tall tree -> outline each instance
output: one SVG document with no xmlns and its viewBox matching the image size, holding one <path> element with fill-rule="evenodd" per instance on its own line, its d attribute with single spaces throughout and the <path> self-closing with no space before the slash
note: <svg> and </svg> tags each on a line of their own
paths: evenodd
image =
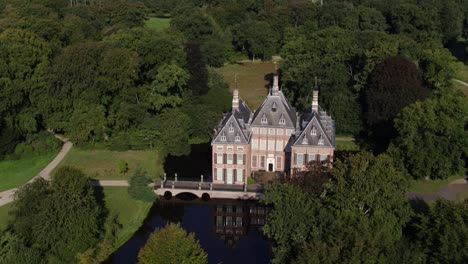
<svg viewBox="0 0 468 264">
<path fill-rule="evenodd" d="M 144 264 L 155 264 L 170 263 L 172 264 L 187 263 L 199 264 L 208 263 L 207 259 L 207 255 L 201 247 L 195 237 L 193 233 L 187 234 L 178 224 L 168 224 L 167 226 L 154 232 L 149 238 L 145 245 L 140 251 L 138 255 L 138 262 Z"/>
</svg>

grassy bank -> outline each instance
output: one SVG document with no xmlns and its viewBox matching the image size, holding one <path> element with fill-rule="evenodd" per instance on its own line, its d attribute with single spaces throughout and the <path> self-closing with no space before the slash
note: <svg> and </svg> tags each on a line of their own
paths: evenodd
<svg viewBox="0 0 468 264">
<path fill-rule="evenodd" d="M 3 191 L 18 187 L 26 183 L 46 167 L 49 162 L 58 154 L 58 150 L 55 152 L 21 159 L 17 160 L 8 160 L 0 161 L 0 191 Z"/>
<path fill-rule="evenodd" d="M 163 18 L 155 17 L 151 17 L 145 21 L 145 27 L 148 28 L 158 30 L 162 30 L 168 28 L 170 25 L 170 18 Z"/>
<path fill-rule="evenodd" d="M 417 180 L 413 181 L 408 191 L 410 192 L 427 193 L 436 193 L 442 188 L 449 184 L 449 183 L 458 179 L 464 178 L 466 176 L 451 176 L 446 179 L 442 180 L 423 180 L 425 179 Z"/>
<path fill-rule="evenodd" d="M 360 150 L 360 148 L 358 144 L 354 141 L 336 140 L 336 150 L 343 151 L 356 151 Z"/>
<path fill-rule="evenodd" d="M 9 203 L 0 207 L 0 232 L 1 232 L 6 228 L 8 223 L 12 218 L 9 214 L 10 211 L 13 205 L 13 203 Z"/>
<path fill-rule="evenodd" d="M 231 90 L 235 87 L 235 77 L 237 73 L 238 86 L 240 97 L 245 100 L 251 109 L 252 110 L 256 109 L 261 104 L 268 92 L 268 87 L 269 83 L 267 75 L 274 72 L 275 67 L 273 62 L 244 62 L 242 63 L 226 65 L 216 70 L 225 77 L 224 78 L 229 85 Z"/>
<path fill-rule="evenodd" d="M 131 198 L 128 194 L 126 187 L 104 187 L 104 192 L 105 196 L 104 198 L 107 209 L 108 208 L 110 216 L 117 214 L 120 223 L 123 227 L 116 234 L 117 238 L 114 250 L 118 249 L 122 245 L 137 231 L 146 217 L 153 203 L 138 201 Z"/>
<path fill-rule="evenodd" d="M 103 180 L 128 180 L 136 168 L 141 168 L 148 172 L 149 177 L 154 178 L 163 174 L 163 168 L 161 159 L 156 151 L 149 150 L 143 151 L 133 151 L 133 150 L 122 152 L 106 150 L 94 150 L 82 149 L 75 147 L 70 152 L 64 159 L 59 166 L 73 166 L 79 168 L 86 174 L 93 178 Z M 120 173 L 117 165 L 120 160 L 127 162 L 128 164 L 129 171 L 124 174 Z"/>
</svg>

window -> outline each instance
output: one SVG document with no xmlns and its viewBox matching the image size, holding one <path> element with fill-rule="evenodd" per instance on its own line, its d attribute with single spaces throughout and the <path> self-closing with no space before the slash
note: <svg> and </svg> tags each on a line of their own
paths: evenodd
<svg viewBox="0 0 468 264">
<path fill-rule="evenodd" d="M 227 164 L 233 164 L 233 154 L 227 154 Z"/>
<path fill-rule="evenodd" d="M 226 175 L 226 180 L 228 184 L 232 184 L 233 182 L 233 169 L 227 169 L 226 172 L 227 172 Z"/>
<path fill-rule="evenodd" d="M 260 150 L 266 150 L 266 140 L 260 140 Z"/>
<path fill-rule="evenodd" d="M 223 149 L 223 146 L 217 146 L 217 150 L 220 151 L 224 150 Z"/>
<path fill-rule="evenodd" d="M 227 150 L 230 151 L 234 150 L 233 149 L 233 146 L 227 146 Z"/>
<path fill-rule="evenodd" d="M 282 167 L 282 158 L 278 156 L 276 159 L 276 163 L 278 163 L 276 165 L 277 169 L 281 169 Z"/>
<path fill-rule="evenodd" d="M 276 151 L 283 151 L 283 141 L 279 140 L 277 140 L 276 143 Z"/>
<path fill-rule="evenodd" d="M 274 151 L 275 149 L 275 140 L 268 140 L 268 150 L 270 151 Z"/>
<path fill-rule="evenodd" d="M 216 219 L 216 225 L 219 226 L 223 226 L 224 221 L 222 216 L 217 216 Z"/>
<path fill-rule="evenodd" d="M 321 134 L 320 137 L 318 141 L 318 145 L 324 145 L 324 140 Z"/>
<path fill-rule="evenodd" d="M 304 154 L 301 153 L 297 153 L 297 156 L 296 165 L 303 165 L 304 163 Z"/>
<path fill-rule="evenodd" d="M 223 169 L 219 168 L 217 168 L 217 171 L 216 180 L 221 181 L 223 180 Z"/>
<path fill-rule="evenodd" d="M 304 145 L 307 145 L 308 144 L 308 140 L 306 135 L 305 134 L 302 140 L 302 144 Z"/>
<path fill-rule="evenodd" d="M 261 123 L 263 124 L 267 124 L 267 118 L 265 114 L 264 113 L 261 119 Z"/>
<path fill-rule="evenodd" d="M 260 130 L 260 134 L 266 134 L 266 128 L 261 128 Z"/>
<path fill-rule="evenodd" d="M 320 161 L 326 161 L 327 159 L 327 155 L 321 154 L 320 157 Z"/>
<path fill-rule="evenodd" d="M 277 106 L 276 102 L 273 102 L 272 107 L 272 111 L 275 112 L 276 112 L 277 108 Z"/>
<path fill-rule="evenodd" d="M 311 130 L 311 135 L 316 135 L 316 131 L 317 133 L 315 126 L 313 126 Z"/>
<path fill-rule="evenodd" d="M 260 168 L 264 168 L 265 166 L 265 156 L 261 156 L 260 164 Z"/>
<path fill-rule="evenodd" d="M 315 161 L 316 157 L 316 154 L 308 154 L 308 162 Z"/>
<path fill-rule="evenodd" d="M 243 151 L 243 147 L 237 147 L 238 152 L 239 151 Z"/>
<path fill-rule="evenodd" d="M 252 127 L 252 131 L 254 134 L 258 134 L 258 129 L 259 128 L 255 127 L 253 129 Z"/>
<path fill-rule="evenodd" d="M 226 137 L 224 133 L 224 131 L 220 138 L 220 141 L 224 142 L 225 140 L 226 142 Z"/>
<path fill-rule="evenodd" d="M 277 129 L 277 135 L 283 135 L 283 129 Z"/>
<path fill-rule="evenodd" d="M 234 128 L 232 123 L 230 123 L 229 132 L 234 132 Z"/>
<path fill-rule="evenodd" d="M 281 115 L 279 122 L 280 125 L 285 125 L 285 120 L 284 115 Z"/>
<path fill-rule="evenodd" d="M 237 154 L 237 164 L 244 164 L 243 159 L 243 154 Z"/>
<path fill-rule="evenodd" d="M 243 225 L 242 217 L 236 217 L 236 226 L 240 227 L 244 226 Z"/>
<path fill-rule="evenodd" d="M 252 139 L 252 148 L 253 150 L 257 150 L 258 148 L 258 140 L 256 139 Z"/>
<path fill-rule="evenodd" d="M 238 142 L 240 141 L 240 135 L 237 133 L 235 137 L 235 141 Z"/>
<path fill-rule="evenodd" d="M 243 169 L 237 169 L 236 181 L 239 182 L 243 182 Z"/>
<path fill-rule="evenodd" d="M 275 129 L 271 128 L 269 130 L 269 134 L 271 135 L 275 135 Z"/>
<path fill-rule="evenodd" d="M 287 129 L 286 132 L 287 137 L 288 136 L 292 135 L 292 130 L 291 129 Z"/>
<path fill-rule="evenodd" d="M 257 156 L 255 155 L 253 156 L 252 157 L 252 167 L 256 168 L 257 166 Z"/>
<path fill-rule="evenodd" d="M 219 164 L 223 164 L 223 154 L 219 153 L 217 155 L 217 162 L 215 163 Z"/>
</svg>

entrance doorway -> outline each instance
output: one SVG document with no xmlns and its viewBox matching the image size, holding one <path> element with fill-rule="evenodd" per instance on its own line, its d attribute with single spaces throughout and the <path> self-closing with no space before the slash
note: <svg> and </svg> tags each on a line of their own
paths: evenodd
<svg viewBox="0 0 468 264">
<path fill-rule="evenodd" d="M 268 165 L 268 171 L 273 171 L 273 165 L 274 164 L 270 163 Z"/>
</svg>

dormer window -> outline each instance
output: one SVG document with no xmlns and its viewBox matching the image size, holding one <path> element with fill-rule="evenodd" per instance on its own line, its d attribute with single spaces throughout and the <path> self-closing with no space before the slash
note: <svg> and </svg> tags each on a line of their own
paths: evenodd
<svg viewBox="0 0 468 264">
<path fill-rule="evenodd" d="M 238 142 L 240 141 L 240 136 L 238 132 L 235 137 L 235 141 Z"/>
<path fill-rule="evenodd" d="M 281 125 L 285 125 L 285 120 L 284 115 L 281 115 L 281 117 L 279 121 L 280 126 Z"/>
<path fill-rule="evenodd" d="M 232 123 L 230 123 L 229 132 L 234 132 L 234 128 Z"/>
<path fill-rule="evenodd" d="M 324 145 L 324 140 L 321 134 L 320 137 L 318 141 L 318 145 Z"/>
<path fill-rule="evenodd" d="M 302 142 L 302 144 L 307 145 L 308 144 L 308 140 L 306 135 L 304 135 Z"/>
<path fill-rule="evenodd" d="M 275 112 L 276 112 L 277 108 L 277 106 L 276 102 L 273 102 L 272 107 L 272 111 Z"/>
<path fill-rule="evenodd" d="M 263 124 L 267 124 L 267 118 L 265 114 L 264 113 L 261 119 L 261 123 Z"/>
<path fill-rule="evenodd" d="M 220 141 L 225 142 L 226 140 L 226 135 L 223 133 L 220 138 Z"/>
<path fill-rule="evenodd" d="M 311 135 L 316 135 L 317 131 L 314 125 L 311 130 Z"/>
</svg>

